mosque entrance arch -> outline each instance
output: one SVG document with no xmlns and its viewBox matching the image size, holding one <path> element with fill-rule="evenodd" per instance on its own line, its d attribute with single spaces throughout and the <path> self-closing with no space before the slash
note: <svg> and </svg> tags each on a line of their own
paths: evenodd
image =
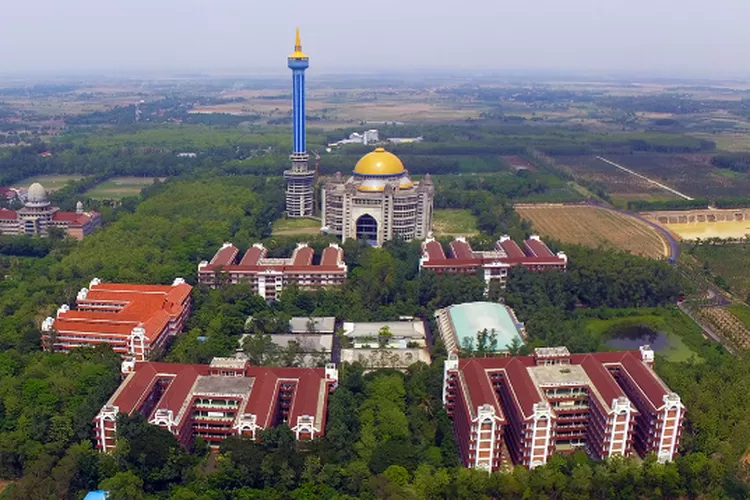
<svg viewBox="0 0 750 500">
<path fill-rule="evenodd" d="M 364 240 L 372 244 L 376 244 L 378 239 L 378 224 L 374 217 L 368 214 L 364 214 L 357 219 L 356 224 L 356 236 L 358 240 Z"/>
</svg>

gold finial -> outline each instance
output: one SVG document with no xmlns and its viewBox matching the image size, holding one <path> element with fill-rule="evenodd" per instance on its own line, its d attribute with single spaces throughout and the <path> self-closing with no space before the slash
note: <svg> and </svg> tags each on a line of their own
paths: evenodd
<svg viewBox="0 0 750 500">
<path fill-rule="evenodd" d="M 296 38 L 295 42 L 294 51 L 289 57 L 291 59 L 307 59 L 308 56 L 302 52 L 301 40 L 300 35 L 300 31 L 298 27 L 296 30 Z"/>
</svg>

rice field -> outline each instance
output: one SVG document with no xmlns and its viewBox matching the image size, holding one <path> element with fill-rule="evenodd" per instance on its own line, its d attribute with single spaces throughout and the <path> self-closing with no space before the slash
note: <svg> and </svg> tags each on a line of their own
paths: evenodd
<svg viewBox="0 0 750 500">
<path fill-rule="evenodd" d="M 537 205 L 517 205 L 515 209 L 521 217 L 530 221 L 537 232 L 546 237 L 570 244 L 578 244 L 595 248 L 608 248 L 628 251 L 632 253 L 654 258 L 662 258 L 668 255 L 668 246 L 656 230 L 639 220 L 621 213 L 598 207 L 582 205 L 541 204 Z"/>
</svg>

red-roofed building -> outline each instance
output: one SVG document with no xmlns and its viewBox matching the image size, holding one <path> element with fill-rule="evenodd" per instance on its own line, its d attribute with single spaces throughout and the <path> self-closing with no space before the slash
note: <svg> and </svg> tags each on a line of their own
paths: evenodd
<svg viewBox="0 0 750 500">
<path fill-rule="evenodd" d="M 671 461 L 677 452 L 685 413 L 680 397 L 669 389 L 653 370 L 654 353 L 648 345 L 637 351 L 629 351 L 571 355 L 565 347 L 539 348 L 530 356 L 460 359 L 453 355 L 445 362 L 443 402 L 453 422 L 460 453 L 465 466 L 494 471 L 507 462 L 532 468 L 545 464 L 553 452 L 569 453 L 582 448 L 594 459 L 603 459 L 611 456 L 656 453 L 660 462 Z"/>
<path fill-rule="evenodd" d="M 96 278 L 91 281 L 89 288 L 83 288 L 78 292 L 75 310 L 66 305 L 59 307 L 55 318 L 47 317 L 41 325 L 43 349 L 65 352 L 80 346 L 92 346 L 102 343 L 110 344 L 115 352 L 131 362 L 147 360 L 152 351 L 163 349 L 171 338 L 181 333 L 191 309 L 191 295 L 192 287 L 179 277 L 170 285 L 142 285 L 103 283 Z"/>
<path fill-rule="evenodd" d="M 197 435 L 215 446 L 230 435 L 246 435 L 254 439 L 258 431 L 285 423 L 289 425 L 298 440 L 311 440 L 324 435 L 328 397 L 338 382 L 338 371 L 332 363 L 323 368 L 251 367 L 246 361 L 233 358 L 214 358 L 210 365 L 196 365 L 153 362 L 126 363 L 127 376 L 95 418 L 96 441 L 98 450 L 106 452 L 114 450 L 116 437 L 116 418 L 119 413 L 134 414 L 141 413 L 153 424 L 169 430 L 183 446 L 188 446 Z"/>
<path fill-rule="evenodd" d="M 7 187 L 0 187 L 0 197 L 2 197 L 6 199 L 7 200 L 14 200 L 19 197 L 19 195 L 18 190 L 13 188 Z"/>
<path fill-rule="evenodd" d="M 48 200 L 46 191 L 40 184 L 34 183 L 29 187 L 24 204 L 24 207 L 17 211 L 5 209 L 0 209 L 0 234 L 44 236 L 49 235 L 49 228 L 59 228 L 68 235 L 79 240 L 92 233 L 101 225 L 102 219 L 99 213 L 92 211 L 84 211 L 83 204 L 79 201 L 74 212 L 60 212 L 58 207 L 53 207 Z"/>
<path fill-rule="evenodd" d="M 224 284 L 236 284 L 245 282 L 252 287 L 253 291 L 268 300 L 276 300 L 285 286 L 294 283 L 301 289 L 308 290 L 344 284 L 347 274 L 347 267 L 343 259 L 343 250 L 337 244 L 331 244 L 323 250 L 319 263 L 314 263 L 314 250 L 304 243 L 299 243 L 290 258 L 268 258 L 266 248 L 260 243 L 255 244 L 240 258 L 238 249 L 230 243 L 225 243 L 210 261 L 202 261 L 198 267 L 198 282 L 215 288 Z"/>
<path fill-rule="evenodd" d="M 508 236 L 503 236 L 496 243 L 494 251 L 474 251 L 465 238 L 459 237 L 449 244 L 450 251 L 447 256 L 440 243 L 432 238 L 428 238 L 422 245 L 422 256 L 420 262 L 420 270 L 425 269 L 431 270 L 439 274 L 475 274 L 480 273 L 489 288 L 491 282 L 499 282 L 503 288 L 507 279 L 508 269 L 519 264 L 530 270 L 537 271 L 552 269 L 565 270 L 567 266 L 567 256 L 562 252 L 554 254 L 538 236 L 532 235 L 525 241 L 523 250 Z"/>
</svg>

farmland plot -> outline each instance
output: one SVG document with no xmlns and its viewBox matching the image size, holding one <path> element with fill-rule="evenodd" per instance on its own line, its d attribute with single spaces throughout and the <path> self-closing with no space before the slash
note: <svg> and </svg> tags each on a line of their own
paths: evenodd
<svg viewBox="0 0 750 500">
<path fill-rule="evenodd" d="M 669 186 L 692 197 L 699 198 L 708 198 L 746 196 L 750 189 L 750 177 L 723 169 L 715 168 L 705 159 L 705 155 L 649 154 L 617 155 L 607 156 L 608 159 L 639 173 Z"/>
<path fill-rule="evenodd" d="M 604 155 L 607 159 L 695 198 L 708 198 L 746 196 L 750 189 L 750 176 L 716 168 L 710 164 L 710 156 L 693 154 L 665 154 L 645 153 L 626 155 Z M 638 199 L 650 201 L 676 199 L 675 195 L 604 162 L 593 156 L 556 157 L 558 167 L 568 172 L 578 180 L 592 181 L 601 184 L 614 199 L 634 200 Z"/>
<path fill-rule="evenodd" d="M 620 198 L 633 200 L 640 199 L 647 200 L 678 199 L 676 196 L 657 187 L 645 180 L 632 175 L 602 161 L 593 156 L 575 156 L 571 157 L 560 157 L 556 159 L 558 167 L 573 175 L 576 179 L 601 184 L 609 194 L 615 198 Z"/>
<path fill-rule="evenodd" d="M 668 253 L 668 247 L 656 230 L 635 218 L 606 209 L 590 206 L 541 204 L 539 205 L 517 205 L 515 209 L 521 217 L 531 221 L 534 227 L 541 235 L 558 240 L 563 243 L 576 244 L 597 248 L 599 247 L 617 249 L 654 258 L 663 258 Z"/>
<path fill-rule="evenodd" d="M 731 345 L 740 349 L 745 350 L 750 347 L 750 331 L 741 320 L 726 308 L 720 307 L 702 307 L 697 310 L 698 316 L 705 321 Z"/>
</svg>

